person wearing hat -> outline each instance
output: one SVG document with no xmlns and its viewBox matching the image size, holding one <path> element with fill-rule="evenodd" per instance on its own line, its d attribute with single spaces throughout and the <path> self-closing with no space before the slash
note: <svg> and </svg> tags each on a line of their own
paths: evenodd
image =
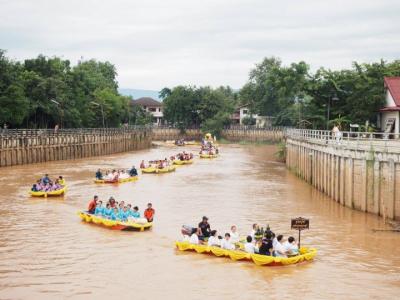
<svg viewBox="0 0 400 300">
<path fill-rule="evenodd" d="M 209 219 L 205 216 L 203 216 L 202 220 L 199 224 L 198 226 L 200 229 L 202 234 L 202 238 L 206 238 L 210 237 L 211 233 L 210 223 L 209 225 L 208 220 Z"/>
</svg>

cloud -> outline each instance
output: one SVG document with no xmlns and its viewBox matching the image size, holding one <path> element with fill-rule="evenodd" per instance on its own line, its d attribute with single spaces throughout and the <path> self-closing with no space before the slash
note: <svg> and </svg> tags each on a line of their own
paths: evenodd
<svg viewBox="0 0 400 300">
<path fill-rule="evenodd" d="M 50 56 L 57 55 L 75 62 L 82 57 L 109 61 L 116 65 L 119 74 L 118 79 L 121 87 L 155 89 L 182 84 L 240 87 L 246 82 L 250 69 L 268 55 L 281 57 L 284 63 L 303 60 L 310 64 L 313 70 L 323 66 L 334 69 L 349 67 L 353 61 L 375 61 L 381 58 L 389 60 L 399 58 L 400 42 L 398 37 L 400 2 L 387 0 L 377 1 L 351 1 L 283 0 L 279 1 L 255 0 L 207 0 L 129 1 L 125 0 L 103 1 L 54 1 L 49 0 L 13 1 L 0 1 L 0 48 L 7 50 L 10 57 L 21 60 L 42 54 Z"/>
</svg>

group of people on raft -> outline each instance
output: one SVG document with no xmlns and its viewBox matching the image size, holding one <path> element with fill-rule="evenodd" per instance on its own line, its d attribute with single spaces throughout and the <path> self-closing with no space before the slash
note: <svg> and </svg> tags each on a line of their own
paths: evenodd
<svg viewBox="0 0 400 300">
<path fill-rule="evenodd" d="M 65 182 L 62 176 L 60 176 L 54 180 L 54 181 L 50 179 L 48 174 L 46 174 L 40 179 L 38 179 L 36 183 L 32 185 L 31 191 L 36 192 L 49 192 L 58 190 L 64 188 Z"/>
<path fill-rule="evenodd" d="M 140 214 L 138 206 L 132 206 L 131 204 L 127 204 L 123 201 L 118 202 L 111 196 L 104 207 L 103 202 L 99 200 L 98 196 L 94 196 L 93 200 L 89 201 L 87 212 L 107 219 L 119 221 L 123 222 L 132 221 L 139 223 L 152 222 L 155 214 L 155 210 L 152 206 L 152 203 L 148 203 L 147 207 L 144 211 L 143 216 Z"/>
<path fill-rule="evenodd" d="M 184 161 L 188 161 L 194 158 L 193 153 L 188 153 L 184 151 L 181 153 L 176 154 L 178 155 L 172 156 L 170 158 L 171 161 L 177 160 Z"/>
<path fill-rule="evenodd" d="M 118 170 L 114 170 L 116 169 L 110 170 L 106 170 L 104 176 L 101 170 L 102 169 L 98 169 L 95 175 L 95 176 L 97 180 L 116 181 L 119 179 L 126 179 L 130 177 L 133 177 L 138 175 L 137 169 L 136 169 L 134 165 L 131 169 L 127 170 L 122 170 L 124 169 Z"/>
<path fill-rule="evenodd" d="M 210 143 L 205 144 L 207 145 L 202 145 L 199 154 L 218 155 L 219 153 L 219 149 L 217 147 Z"/>
<path fill-rule="evenodd" d="M 168 167 L 172 165 L 172 162 L 166 158 L 163 160 L 159 160 L 149 161 L 147 165 L 146 165 L 144 160 L 141 161 L 140 168 L 143 169 L 149 168 L 152 167 L 159 169 L 162 169 Z"/>
<path fill-rule="evenodd" d="M 246 240 L 241 240 L 239 233 L 235 225 L 231 226 L 230 232 L 227 232 L 222 236 L 218 234 L 217 230 L 211 230 L 211 227 L 206 216 L 204 216 L 196 228 L 184 225 L 181 231 L 185 240 L 192 244 L 205 244 L 209 246 L 214 246 L 229 250 L 242 250 L 248 253 L 254 254 L 255 253 L 263 255 L 281 257 L 289 257 L 299 255 L 299 250 L 295 238 L 291 236 L 285 241 L 284 240 L 283 235 L 275 235 L 267 225 L 267 229 L 260 228 L 258 224 L 253 224 L 251 231 L 245 239 Z M 241 249 L 240 244 L 243 244 L 243 249 Z"/>
</svg>

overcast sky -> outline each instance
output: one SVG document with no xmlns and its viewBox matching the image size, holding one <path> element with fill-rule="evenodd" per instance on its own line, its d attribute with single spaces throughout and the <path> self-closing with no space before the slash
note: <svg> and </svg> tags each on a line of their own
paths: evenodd
<svg viewBox="0 0 400 300">
<path fill-rule="evenodd" d="M 47 56 L 57 55 L 70 60 L 74 65 L 81 57 L 88 59 L 107 60 L 116 65 L 120 87 L 158 90 L 166 86 L 170 87 L 182 84 L 241 87 L 247 81 L 249 70 L 266 56 L 278 56 L 286 64 L 304 59 L 314 70 L 321 66 L 334 69 L 350 66 L 352 61 L 372 62 L 382 58 L 389 60 L 400 59 L 400 0 L 363 0 L 328 1 L 322 0 L 274 0 L 157 0 L 105 0 L 101 1 L 69 0 L 33 0 L 29 1 L 11 0 L 0 0 L 0 48 L 8 51 L 8 57 L 20 60 L 43 54 Z"/>
</svg>

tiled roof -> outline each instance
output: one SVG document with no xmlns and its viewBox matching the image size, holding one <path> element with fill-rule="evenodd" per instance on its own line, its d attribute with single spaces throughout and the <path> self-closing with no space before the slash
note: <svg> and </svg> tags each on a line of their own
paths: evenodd
<svg viewBox="0 0 400 300">
<path fill-rule="evenodd" d="M 132 100 L 132 103 L 138 105 L 142 106 L 146 106 L 161 107 L 163 104 L 161 102 L 157 101 L 152 98 L 148 97 L 143 97 L 136 100 Z"/>
<path fill-rule="evenodd" d="M 400 77 L 384 77 L 384 81 L 385 89 L 386 87 L 389 91 L 396 105 L 396 106 L 400 106 Z"/>
</svg>

